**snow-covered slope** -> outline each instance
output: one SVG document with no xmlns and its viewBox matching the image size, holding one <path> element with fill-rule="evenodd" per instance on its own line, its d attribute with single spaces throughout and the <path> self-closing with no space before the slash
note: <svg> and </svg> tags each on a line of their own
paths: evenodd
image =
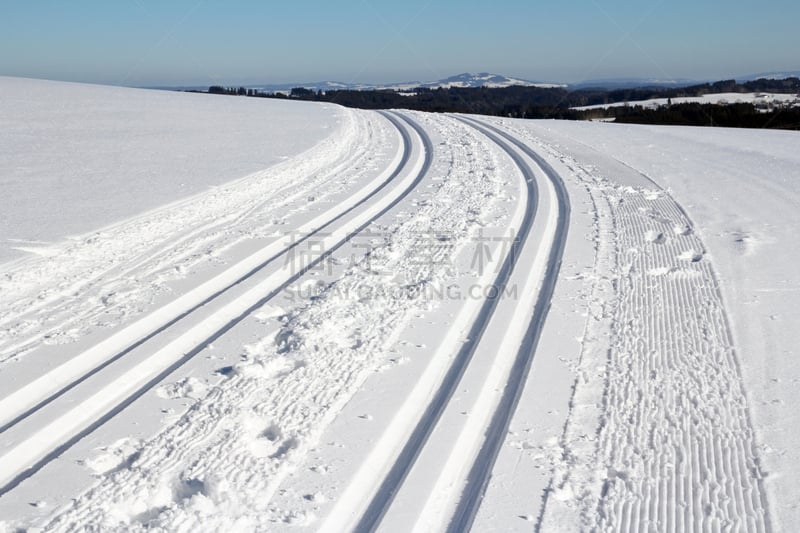
<svg viewBox="0 0 800 533">
<path fill-rule="evenodd" d="M 45 531 L 95 530 L 300 531 L 310 530 L 455 531 L 709 530 L 794 531 L 800 524 L 796 416 L 797 286 L 794 229 L 798 200 L 796 133 L 528 121 L 395 111 L 373 112 L 281 102 L 171 95 L 172 106 L 199 106 L 214 117 L 236 116 L 231 101 L 245 102 L 252 114 L 287 118 L 280 135 L 268 126 L 261 134 L 285 145 L 285 160 L 258 159 L 259 169 L 238 167 L 243 152 L 220 154 L 218 187 L 177 196 L 169 203 L 142 195 L 143 204 L 111 225 L 101 212 L 83 209 L 80 223 L 93 231 L 64 241 L 48 210 L 37 210 L 49 242 L 46 253 L 2 265 L 0 272 L 0 531 L 39 527 Z M 41 92 L 62 91 L 62 108 L 96 100 L 108 106 L 78 128 L 87 143 L 101 143 L 115 125 L 118 151 L 129 145 L 120 118 L 163 103 L 161 93 L 42 83 Z M 89 204 L 124 204 L 124 188 L 140 167 L 118 168 L 102 194 L 80 184 Z M 36 116 L 28 138 L 35 143 L 41 126 L 39 82 L 5 80 L 30 86 L 7 116 Z M 150 188 L 165 186 L 184 157 L 155 159 Z M 0 164 L 14 170 L 18 140 L 0 142 Z M 52 114 L 52 129 L 75 128 L 74 114 Z M 72 157 L 68 144 L 53 145 L 50 161 Z M 152 119 L 153 135 L 169 138 L 165 123 Z M 47 184 L 54 175 L 43 171 L 33 176 Z M 95 154 L 100 167 L 110 156 Z"/>
<path fill-rule="evenodd" d="M 33 254 L 51 254 L 49 245 L 68 236 L 77 236 L 264 169 L 308 150 L 336 131 L 343 117 L 341 108 L 308 104 L 294 105 L 276 101 L 256 102 L 241 98 L 217 99 L 207 95 L 175 93 L 0 77 L 0 187 L 0 263 Z"/>
</svg>

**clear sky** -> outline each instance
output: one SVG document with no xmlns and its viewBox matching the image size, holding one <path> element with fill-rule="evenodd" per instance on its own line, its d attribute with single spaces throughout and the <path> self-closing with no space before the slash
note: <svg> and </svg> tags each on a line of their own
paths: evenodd
<svg viewBox="0 0 800 533">
<path fill-rule="evenodd" d="M 330 80 L 375 83 L 439 79 L 463 72 L 490 72 L 539 81 L 572 82 L 602 78 L 635 77 L 717 79 L 769 71 L 800 70 L 800 2 L 796 0 L 498 0 L 280 0 L 0 0 L 0 75 L 32 77 L 136 86 L 282 83 Z"/>
</svg>

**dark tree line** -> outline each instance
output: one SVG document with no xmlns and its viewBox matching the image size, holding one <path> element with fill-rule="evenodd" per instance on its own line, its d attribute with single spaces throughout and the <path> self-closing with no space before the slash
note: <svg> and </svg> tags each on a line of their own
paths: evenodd
<svg viewBox="0 0 800 533">
<path fill-rule="evenodd" d="M 268 97 L 270 98 L 277 96 L 273 94 L 260 91 L 256 89 L 250 89 L 243 87 L 234 87 L 212 86 L 206 91 L 210 94 L 214 94 L 238 96 L 261 97 Z"/>
<path fill-rule="evenodd" d="M 758 110 L 754 105 L 747 103 L 723 105 L 687 103 L 652 109 L 639 106 L 613 108 L 609 110 L 617 123 L 627 123 L 661 125 L 679 125 L 760 128 L 792 129 L 796 130 L 800 129 L 800 108 L 778 109 L 766 112 Z"/>
</svg>

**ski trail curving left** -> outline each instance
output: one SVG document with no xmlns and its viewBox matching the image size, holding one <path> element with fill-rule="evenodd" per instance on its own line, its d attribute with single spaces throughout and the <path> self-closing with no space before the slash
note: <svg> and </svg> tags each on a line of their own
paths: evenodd
<svg viewBox="0 0 800 533">
<path fill-rule="evenodd" d="M 546 160 L 518 138 L 484 122 L 474 120 L 473 123 L 489 130 L 505 139 L 531 158 L 543 170 L 556 192 L 558 207 L 558 217 L 554 243 L 549 252 L 548 265 L 532 317 L 517 355 L 501 399 L 486 433 L 486 437 L 467 478 L 467 488 L 462 495 L 447 531 L 455 533 L 471 529 L 490 478 L 491 472 L 507 434 L 510 423 L 523 390 L 554 292 L 569 231 L 570 209 L 569 196 L 561 177 Z"/>
<path fill-rule="evenodd" d="M 323 531 L 349 530 L 362 531 L 416 531 L 439 530 L 450 522 L 456 529 L 465 509 L 454 506 L 473 483 L 476 460 L 491 471 L 491 462 L 485 460 L 486 452 L 504 433 L 502 425 L 513 410 L 513 403 L 508 401 L 519 394 L 502 397 L 496 391 L 520 388 L 524 382 L 524 374 L 515 382 L 523 357 L 515 358 L 517 351 L 524 352 L 528 361 L 532 354 L 535 334 L 525 334 L 530 320 L 541 325 L 549 300 L 548 284 L 554 284 L 568 217 L 568 200 L 549 181 L 541 179 L 533 168 L 537 166 L 521 149 L 480 123 L 456 117 L 500 148 L 514 163 L 521 173 L 525 198 L 524 215 L 511 224 L 520 223 L 514 243 L 496 277 L 489 282 L 502 294 L 511 283 L 520 288 L 519 299 L 487 298 L 480 309 L 471 315 L 471 328 L 465 328 L 465 338 L 431 397 L 419 407 L 414 420 L 408 412 L 397 416 L 395 422 L 409 426 L 405 430 L 395 427 L 385 431 L 384 436 L 405 434 L 405 443 L 392 458 L 384 452 L 395 447 L 381 439 L 373 447 L 381 453 L 371 455 L 344 492 L 322 526 Z M 469 510 L 473 515 L 478 503 L 473 502 Z M 487 430 L 492 432 L 485 443 L 483 436 Z M 460 330 L 453 324 L 451 331 Z M 372 500 L 362 504 L 365 497 Z M 409 399 L 406 403 L 419 404 Z"/>
<path fill-rule="evenodd" d="M 364 207 L 325 238 L 326 252 L 297 272 L 280 269 L 232 297 L 226 294 L 229 301 L 219 303 L 210 310 L 204 309 L 206 316 L 177 335 L 164 346 L 148 353 L 115 375 L 113 365 L 103 366 L 98 370 L 90 370 L 90 376 L 79 375 L 78 384 L 65 391 L 58 391 L 52 401 L 46 399 L 42 404 L 5 430 L 6 446 L 0 453 L 0 494 L 8 492 L 86 435 L 113 417 L 172 372 L 267 302 L 271 298 L 333 253 L 353 235 L 361 232 L 376 219 L 394 207 L 419 184 L 431 161 L 431 145 L 408 120 L 419 139 L 416 159 L 412 161 L 408 150 L 409 136 L 404 125 L 390 113 L 386 117 L 402 132 L 406 141 L 406 152 L 401 164 L 380 186 L 323 227 L 338 220 L 358 207 Z M 402 174 L 397 184 L 389 194 L 370 202 L 386 185 Z M 205 308 L 217 297 L 216 293 L 191 310 Z M 151 337 L 157 341 L 160 335 L 168 330 L 160 325 Z M 246 280 L 241 280 L 226 288 L 220 294 L 228 292 Z M 255 272 L 250 271 L 245 276 L 251 277 Z M 104 380 L 103 371 L 110 375 Z"/>
</svg>

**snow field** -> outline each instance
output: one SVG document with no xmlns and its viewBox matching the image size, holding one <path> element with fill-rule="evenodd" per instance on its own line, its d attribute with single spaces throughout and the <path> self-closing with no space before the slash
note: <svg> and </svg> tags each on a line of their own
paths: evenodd
<svg viewBox="0 0 800 533">
<path fill-rule="evenodd" d="M 796 276 L 790 250 L 796 218 L 796 137 L 789 132 L 752 132 L 504 120 L 402 112 L 376 113 L 336 109 L 336 127 L 311 150 L 254 174 L 87 234 L 38 249 L 38 255 L 1 266 L 0 293 L 0 529 L 139 531 L 150 529 L 185 531 L 409 530 L 548 531 L 792 531 L 796 522 L 792 415 L 793 367 L 791 313 Z M 498 301 L 486 298 L 497 285 L 508 285 Z"/>
<path fill-rule="evenodd" d="M 39 260 L 34 259 L 6 268 L 0 284 L 6 305 L 0 315 L 0 361 L 21 357 L 32 346 L 70 344 L 92 327 L 109 327 L 141 312 L 150 302 L 169 290 L 166 285 L 208 264 L 221 262 L 220 255 L 230 249 L 254 239 L 270 239 L 280 246 L 285 239 L 280 228 L 307 213 L 309 200 L 338 201 L 342 191 L 330 180 L 349 165 L 363 165 L 362 176 L 372 167 L 370 147 L 388 141 L 385 133 L 351 115 L 344 123 L 342 130 L 312 151 L 267 172 L 261 172 L 189 199 L 59 246 L 50 258 Z"/>
<path fill-rule="evenodd" d="M 285 243 L 280 240 L 275 240 L 270 244 L 143 318 L 115 333 L 100 343 L 74 357 L 0 400 L 1 424 L 6 424 L 84 374 L 109 361 L 119 352 L 141 341 L 207 302 L 209 298 L 249 277 L 265 263 L 270 261 L 285 248 Z M 229 297 L 233 301 L 226 307 L 215 311 L 217 322 L 224 324 L 231 320 L 255 300 L 275 289 L 288 274 L 279 272 L 271 278 L 251 288 L 248 292 Z M 181 347 L 177 344 L 151 356 L 154 361 L 162 354 L 169 359 L 189 351 L 206 335 L 209 328 L 214 329 L 206 319 L 193 335 L 183 338 Z M 304 236 L 346 211 L 340 206 L 335 206 L 296 229 L 298 235 Z M 400 151 L 388 169 L 365 188 L 368 193 L 383 184 L 394 171 L 400 161 Z M 142 369 L 142 377 L 151 377 L 154 369 L 170 367 L 166 360 L 153 365 L 151 370 Z M 334 242 L 348 232 L 346 226 L 328 235 L 327 240 Z M 136 383 L 129 370 L 123 377 L 126 387 L 133 387 Z M 117 394 L 121 394 L 125 387 L 113 382 L 107 386 Z M 22 465 L 28 461 L 8 457 L 10 462 Z M 32 453 L 33 448 L 28 444 L 20 444 L 26 453 Z M 91 400 L 90 404 L 100 406 L 108 403 Z M 350 226 L 357 227 L 359 222 L 357 218 Z M 0 485 L 10 480 L 0 478 Z M 356 194 L 353 199 L 360 202 L 360 197 Z M 81 409 L 85 414 L 89 409 Z M 43 439 L 36 439 L 40 444 Z M 48 432 L 46 427 L 42 432 Z"/>
<path fill-rule="evenodd" d="M 283 102 L 235 98 L 216 98 L 212 95 L 157 91 L 5 77 L 0 76 L 0 115 L 4 126 L 0 134 L 0 179 L 0 263 L 36 255 L 54 255 L 58 250 L 51 247 L 67 237 L 82 235 L 200 193 L 275 165 L 309 150 L 336 133 L 347 112 L 337 106 L 300 103 L 288 106 Z"/>
</svg>

